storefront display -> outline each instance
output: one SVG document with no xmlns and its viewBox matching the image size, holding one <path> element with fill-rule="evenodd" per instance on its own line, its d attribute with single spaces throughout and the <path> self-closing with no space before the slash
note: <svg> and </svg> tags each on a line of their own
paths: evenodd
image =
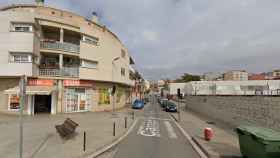
<svg viewBox="0 0 280 158">
<path fill-rule="evenodd" d="M 103 88 L 99 89 L 99 105 L 106 104 L 110 104 L 110 96 L 109 89 L 107 88 Z"/>
<path fill-rule="evenodd" d="M 116 97 L 117 98 L 116 101 L 118 103 L 120 103 L 121 99 L 124 94 L 124 90 L 123 89 L 119 89 L 117 92 Z"/>
<path fill-rule="evenodd" d="M 65 91 L 65 98 L 66 112 L 77 112 L 88 111 L 91 105 L 91 100 L 90 102 L 91 96 L 91 94 L 86 92 L 89 91 L 84 88 L 66 88 Z"/>
<path fill-rule="evenodd" d="M 20 106 L 20 97 L 17 95 L 10 95 L 9 98 L 9 110 L 19 110 Z"/>
</svg>

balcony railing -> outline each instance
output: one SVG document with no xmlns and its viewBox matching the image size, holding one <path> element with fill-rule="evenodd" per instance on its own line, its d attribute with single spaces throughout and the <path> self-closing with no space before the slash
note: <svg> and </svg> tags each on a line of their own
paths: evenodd
<svg viewBox="0 0 280 158">
<path fill-rule="evenodd" d="M 79 77 L 79 68 L 77 67 L 64 67 L 61 69 L 56 69 L 44 68 L 40 68 L 39 71 L 39 75 L 41 76 L 58 77 Z"/>
<path fill-rule="evenodd" d="M 57 50 L 69 52 L 73 53 L 77 53 L 78 54 L 80 50 L 80 46 L 75 44 L 63 42 L 63 43 L 55 41 L 41 41 L 40 46 L 41 48 L 46 49 Z"/>
</svg>

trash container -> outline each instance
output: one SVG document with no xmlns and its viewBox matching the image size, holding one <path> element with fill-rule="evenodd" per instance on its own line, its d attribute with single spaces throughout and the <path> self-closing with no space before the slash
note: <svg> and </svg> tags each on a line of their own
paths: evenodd
<svg viewBox="0 0 280 158">
<path fill-rule="evenodd" d="M 271 129 L 259 127 L 247 126 L 239 126 L 236 130 L 237 134 L 238 132 L 240 149 L 242 154 L 245 158 L 280 158 L 280 133 L 275 131 Z"/>
</svg>

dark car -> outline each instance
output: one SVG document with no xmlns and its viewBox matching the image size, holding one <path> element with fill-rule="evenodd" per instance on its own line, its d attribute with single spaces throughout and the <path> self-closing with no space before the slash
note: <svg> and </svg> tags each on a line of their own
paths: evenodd
<svg viewBox="0 0 280 158">
<path fill-rule="evenodd" d="M 169 99 L 163 98 L 160 100 L 160 104 L 162 108 L 165 108 L 167 104 L 168 100 Z"/>
<path fill-rule="evenodd" d="M 136 99 L 133 103 L 132 108 L 135 109 L 142 109 L 144 106 L 144 102 L 142 100 L 138 99 Z"/>
<path fill-rule="evenodd" d="M 170 101 L 169 100 L 165 108 L 166 112 L 177 112 L 177 108 L 176 104 Z"/>
</svg>

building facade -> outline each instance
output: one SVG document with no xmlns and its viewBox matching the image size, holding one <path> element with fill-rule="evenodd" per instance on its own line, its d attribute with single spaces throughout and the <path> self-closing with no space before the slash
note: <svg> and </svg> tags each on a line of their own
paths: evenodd
<svg viewBox="0 0 280 158">
<path fill-rule="evenodd" d="M 248 72 L 247 72 L 244 70 L 231 70 L 233 71 L 229 71 L 224 74 L 224 80 L 229 81 L 244 81 L 248 80 Z"/>
<path fill-rule="evenodd" d="M 222 80 L 222 74 L 221 73 L 211 72 L 206 72 L 208 73 L 204 73 L 202 77 L 205 81 L 209 81 Z"/>
<path fill-rule="evenodd" d="M 134 63 L 127 50 L 117 36 L 103 25 L 99 23 L 96 15 L 94 14 L 91 20 L 70 12 L 50 7 L 44 6 L 42 2 L 37 5 L 14 5 L 5 7 L 0 9 L 0 37 L 0 111 L 4 112 L 15 113 L 19 110 L 19 82 L 20 76 L 27 75 L 27 101 L 23 111 L 27 114 L 48 113 L 54 114 L 63 113 L 111 110 L 113 98 L 109 93 L 114 84 L 118 87 L 115 96 L 115 100 L 117 108 L 123 107 L 130 97 L 132 87 L 134 83 L 129 76 L 130 70 L 130 66 Z"/>
</svg>

